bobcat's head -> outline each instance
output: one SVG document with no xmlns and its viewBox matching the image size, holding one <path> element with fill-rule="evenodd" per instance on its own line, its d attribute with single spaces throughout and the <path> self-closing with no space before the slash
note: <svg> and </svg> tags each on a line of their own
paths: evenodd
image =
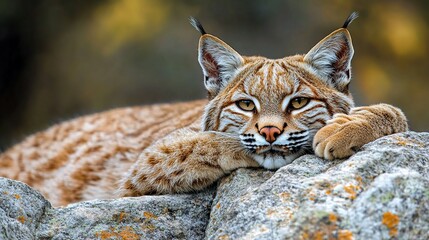
<svg viewBox="0 0 429 240">
<path fill-rule="evenodd" d="M 203 129 L 237 134 L 243 146 L 260 165 L 266 168 L 275 169 L 285 165 L 307 152 L 311 152 L 312 140 L 316 132 L 336 113 L 348 113 L 354 103 L 348 89 L 351 76 L 351 61 L 353 54 L 353 48 L 350 35 L 346 27 L 358 15 L 352 14 L 346 21 L 343 27 L 331 33 L 312 48 L 307 54 L 291 56 L 280 59 L 269 59 L 257 56 L 247 57 L 241 55 L 217 37 L 207 34 L 198 22 L 194 20 L 193 24 L 202 34 L 199 43 L 199 53 L 198 58 L 204 74 L 204 81 L 210 100 L 206 107 L 203 122 Z"/>
</svg>

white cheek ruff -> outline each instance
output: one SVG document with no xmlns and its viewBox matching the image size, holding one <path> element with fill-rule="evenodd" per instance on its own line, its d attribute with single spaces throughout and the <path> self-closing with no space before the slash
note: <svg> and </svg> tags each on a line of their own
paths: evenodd
<svg viewBox="0 0 429 240">
<path fill-rule="evenodd" d="M 256 134 L 255 133 L 254 138 L 256 142 L 256 144 L 261 145 L 269 145 L 269 144 L 266 140 L 265 138 L 258 134 Z"/>
<path fill-rule="evenodd" d="M 241 134 L 239 137 L 241 141 L 242 145 L 244 145 L 246 148 L 251 150 L 255 150 L 260 147 L 264 147 L 269 146 L 268 142 L 266 142 L 264 138 L 261 136 L 257 134 Z"/>
<path fill-rule="evenodd" d="M 258 134 L 243 134 L 239 136 L 241 140 L 249 139 L 253 139 L 253 142 L 258 145 L 264 146 L 269 144 L 265 139 L 265 138 Z"/>
<path fill-rule="evenodd" d="M 278 137 L 274 143 L 273 141 L 273 145 L 294 145 L 299 142 L 299 143 L 307 141 L 309 138 L 309 132 L 307 131 L 305 131 L 301 133 L 296 133 L 292 135 L 290 134 L 283 134 Z"/>
</svg>

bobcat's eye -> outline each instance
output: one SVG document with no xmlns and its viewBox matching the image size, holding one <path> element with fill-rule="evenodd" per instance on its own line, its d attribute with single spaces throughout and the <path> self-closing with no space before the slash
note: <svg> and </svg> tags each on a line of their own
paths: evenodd
<svg viewBox="0 0 429 240">
<path fill-rule="evenodd" d="M 254 105 L 253 101 L 249 100 L 240 100 L 236 102 L 236 104 L 241 110 L 248 111 L 254 111 L 255 109 L 255 103 Z"/>
<path fill-rule="evenodd" d="M 305 106 L 309 101 L 309 99 L 307 98 L 301 97 L 296 98 L 292 99 L 290 104 L 290 108 L 293 110 L 299 109 Z"/>
</svg>

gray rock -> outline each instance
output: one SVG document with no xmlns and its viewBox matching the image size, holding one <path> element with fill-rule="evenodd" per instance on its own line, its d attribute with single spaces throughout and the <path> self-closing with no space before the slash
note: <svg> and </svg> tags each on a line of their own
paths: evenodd
<svg viewBox="0 0 429 240">
<path fill-rule="evenodd" d="M 50 204 L 41 194 L 34 190 L 24 183 L 0 177 L 0 239 L 17 239 L 21 240 L 28 239 L 35 239 L 36 229 L 46 210 L 51 208 Z"/>
<path fill-rule="evenodd" d="M 125 198 L 114 200 L 98 200 L 78 203 L 69 205 L 63 208 L 52 208 L 49 202 L 45 200 L 43 196 L 23 183 L 7 179 L 1 177 L 0 182 L 0 221 L 1 225 L 0 234 L 0 239 L 86 239 L 202 239 L 209 219 L 210 208 L 214 193 L 213 189 L 194 194 L 154 196 L 146 196 L 135 198 Z"/>
<path fill-rule="evenodd" d="M 260 170 L 240 169 L 221 181 L 212 208 L 210 221 L 206 231 L 206 239 L 332 239 L 385 239 L 389 238 L 408 239 L 429 239 L 429 170 L 429 133 L 417 133 L 409 132 L 385 137 L 367 145 L 359 152 L 346 161 L 326 161 L 311 155 L 303 156 L 272 174 Z"/>
<path fill-rule="evenodd" d="M 220 181 L 214 198 L 215 191 L 211 189 L 199 193 L 178 195 L 149 196 L 111 200 L 98 200 L 73 204 L 63 208 L 52 208 L 42 195 L 21 182 L 0 178 L 0 239 L 203 239 L 319 239 L 429 239 L 429 137 L 429 133 L 419 133 L 410 132 L 385 137 L 367 145 L 359 152 L 347 160 L 327 161 L 311 155 L 304 156 L 275 172 L 258 169 L 240 169 Z"/>
<path fill-rule="evenodd" d="M 208 222 L 211 203 L 214 191 L 206 191 L 197 194 L 193 194 L 156 196 L 147 196 L 136 198 L 125 198 L 114 200 L 101 200 L 85 202 L 70 205 L 65 208 L 51 209 L 46 212 L 46 216 L 41 221 L 37 234 L 37 238 L 42 239 L 107 239 L 111 238 L 118 239 L 203 239 L 205 228 Z"/>
</svg>

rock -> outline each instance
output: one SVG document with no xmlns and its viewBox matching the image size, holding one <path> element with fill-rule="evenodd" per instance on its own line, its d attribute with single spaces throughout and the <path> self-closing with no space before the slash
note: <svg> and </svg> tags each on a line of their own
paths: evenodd
<svg viewBox="0 0 429 240">
<path fill-rule="evenodd" d="M 21 182 L 0 178 L 0 239 L 203 239 L 328 239 L 429 239 L 429 219 L 426 215 L 429 211 L 429 133 L 408 132 L 385 137 L 365 146 L 362 150 L 347 160 L 326 161 L 312 155 L 303 156 L 275 172 L 261 169 L 240 169 L 220 181 L 214 198 L 215 190 L 211 189 L 198 193 L 178 195 L 148 196 L 110 200 L 98 200 L 78 203 L 62 208 L 52 208 L 42 195 Z"/>
<path fill-rule="evenodd" d="M 382 138 L 364 146 L 362 150 L 346 161 L 326 161 L 311 155 L 303 156 L 274 173 L 268 173 L 262 170 L 240 169 L 220 182 L 211 212 L 211 218 L 206 231 L 206 239 L 354 239 L 386 239 L 390 238 L 407 239 L 429 239 L 429 219 L 427 215 L 429 209 L 429 133 L 420 133 L 408 132 Z"/>
<path fill-rule="evenodd" d="M 1 195 L 0 210 L 0 239 L 97 239 L 202 239 L 208 222 L 211 203 L 214 193 L 213 188 L 200 193 L 178 195 L 146 196 L 135 198 L 125 198 L 113 200 L 98 200 L 78 203 L 69 205 L 63 208 L 52 208 L 49 202 L 40 194 L 23 183 L 7 179 L 1 177 L 0 182 Z"/>
<path fill-rule="evenodd" d="M 115 239 L 203 239 L 205 228 L 208 222 L 211 203 L 214 191 L 207 191 L 196 194 L 173 195 L 157 196 L 147 196 L 136 198 L 125 198 L 114 200 L 101 200 L 85 202 L 70 205 L 66 208 L 50 209 L 40 223 L 40 226 L 37 233 L 37 237 L 43 239 L 108 239 L 113 237 Z"/>
<path fill-rule="evenodd" d="M 46 210 L 51 208 L 50 203 L 39 193 L 31 188 L 27 185 L 20 182 L 4 178 L 0 178 L 0 239 L 33 239 L 36 234 L 37 227 Z"/>
</svg>

